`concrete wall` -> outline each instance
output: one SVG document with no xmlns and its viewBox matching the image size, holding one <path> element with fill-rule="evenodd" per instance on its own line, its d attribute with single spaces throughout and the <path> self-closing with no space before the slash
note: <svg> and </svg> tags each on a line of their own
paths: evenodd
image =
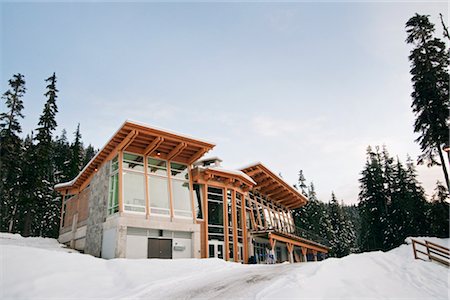
<svg viewBox="0 0 450 300">
<path fill-rule="evenodd" d="M 91 181 L 89 208 L 89 216 L 87 222 L 87 226 L 85 248 L 85 253 L 100 257 L 102 248 L 103 223 L 105 222 L 107 215 L 108 191 L 109 185 L 110 165 L 108 161 L 97 171 Z"/>
</svg>

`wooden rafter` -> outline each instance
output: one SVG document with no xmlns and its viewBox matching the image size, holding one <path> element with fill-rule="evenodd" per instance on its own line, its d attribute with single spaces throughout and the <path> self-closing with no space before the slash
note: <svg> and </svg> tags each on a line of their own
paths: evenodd
<svg viewBox="0 0 450 300">
<path fill-rule="evenodd" d="M 205 154 L 208 150 L 206 148 L 202 148 L 196 152 L 192 157 L 189 162 L 191 164 L 196 161 Z"/>
<path fill-rule="evenodd" d="M 167 160 L 170 160 L 177 156 L 177 155 L 187 147 L 187 144 L 183 142 L 180 142 L 167 156 Z"/>
<path fill-rule="evenodd" d="M 269 197 L 276 198 L 283 197 L 285 195 L 291 194 L 291 192 L 284 189 L 280 187 L 279 189 L 275 189 L 271 192 L 267 194 L 265 194 Z"/>
<path fill-rule="evenodd" d="M 118 148 L 118 151 L 121 151 L 127 148 L 134 140 L 137 136 L 138 134 L 137 130 L 133 130 L 128 133 L 128 134 L 120 143 L 117 148 Z"/>
<path fill-rule="evenodd" d="M 164 141 L 164 138 L 160 137 L 156 137 L 146 148 L 144 151 L 144 155 L 151 155 L 151 153 L 155 151 Z"/>
<path fill-rule="evenodd" d="M 264 172 L 258 168 L 253 170 L 252 170 L 248 172 L 245 173 L 249 176 L 252 177 L 257 174 L 262 173 Z"/>
</svg>

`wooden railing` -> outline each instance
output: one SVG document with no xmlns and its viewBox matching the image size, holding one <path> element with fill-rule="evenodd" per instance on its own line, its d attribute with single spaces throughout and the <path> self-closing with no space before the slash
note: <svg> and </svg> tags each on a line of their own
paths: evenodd
<svg viewBox="0 0 450 300">
<path fill-rule="evenodd" d="M 412 245 L 415 259 L 426 260 L 418 256 L 419 253 L 424 255 L 428 257 L 428 260 L 438 262 L 450 267 L 450 249 L 440 245 L 427 241 L 423 242 L 416 240 L 412 239 Z M 426 250 L 424 251 L 418 249 L 418 245 L 425 247 Z"/>
</svg>

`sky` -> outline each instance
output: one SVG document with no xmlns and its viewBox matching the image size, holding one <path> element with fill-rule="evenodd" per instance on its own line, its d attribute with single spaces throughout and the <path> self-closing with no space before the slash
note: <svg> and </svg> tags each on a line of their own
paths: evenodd
<svg viewBox="0 0 450 300">
<path fill-rule="evenodd" d="M 420 152 L 413 129 L 414 116 L 410 108 L 412 88 L 408 56 L 412 46 L 406 44 L 405 22 L 416 13 L 428 14 L 436 27 L 436 36 L 442 37 L 439 13 L 448 21 L 448 2 L 372 2 L 165 2 L 4 2 L 0 3 L 1 28 L 0 92 L 6 91 L 8 78 L 19 72 L 25 75 L 27 92 L 24 98 L 24 118 L 21 123 L 25 135 L 35 129 L 45 101 L 45 80 L 55 71 L 58 78 L 58 136 L 66 128 L 70 141 L 79 122 L 84 143 L 100 149 L 125 120 L 129 119 L 176 131 L 214 142 L 217 146 L 209 154 L 221 157 L 225 168 L 239 168 L 253 162 L 261 161 L 291 184 L 297 183 L 299 169 L 303 170 L 307 182 L 314 182 L 318 196 L 323 201 L 329 201 L 332 191 L 347 204 L 357 203 L 361 173 L 365 163 L 367 146 L 386 145 L 391 155 L 405 162 L 407 154 L 416 159 Z M 418 166 L 419 179 L 428 195 L 432 194 L 437 180 L 444 181 L 441 169 Z"/>
</svg>

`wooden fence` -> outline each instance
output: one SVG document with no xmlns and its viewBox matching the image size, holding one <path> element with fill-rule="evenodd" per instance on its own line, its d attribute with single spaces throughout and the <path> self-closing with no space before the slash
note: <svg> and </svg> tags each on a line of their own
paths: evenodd
<svg viewBox="0 0 450 300">
<path fill-rule="evenodd" d="M 419 256 L 418 254 L 422 254 L 428 257 L 428 261 L 435 261 L 443 264 L 450 268 L 450 249 L 432 242 L 426 241 L 422 242 L 417 240 L 412 239 L 412 245 L 415 259 L 427 260 Z M 425 252 L 417 248 L 421 246 L 425 248 Z"/>
</svg>

